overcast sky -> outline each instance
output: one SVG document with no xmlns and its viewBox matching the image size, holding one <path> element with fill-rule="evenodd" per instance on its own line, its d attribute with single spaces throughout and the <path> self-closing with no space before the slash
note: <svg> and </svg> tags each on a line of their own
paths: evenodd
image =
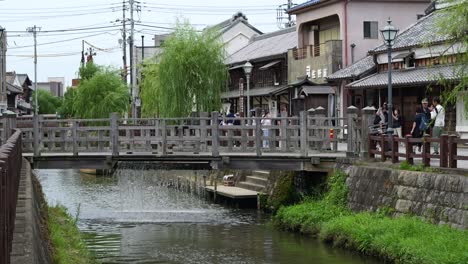
<svg viewBox="0 0 468 264">
<path fill-rule="evenodd" d="M 66 77 L 66 85 L 71 85 L 71 79 L 76 77 L 81 57 L 82 39 L 102 50 L 96 50 L 95 63 L 102 65 L 122 66 L 122 51 L 119 41 L 121 37 L 121 23 L 115 21 L 122 18 L 122 0 L 71 0 L 67 1 L 59 0 L 0 0 L 0 24 L 8 33 L 7 70 L 19 73 L 27 73 L 32 81 L 34 80 L 33 49 L 33 39 L 32 34 L 26 32 L 26 28 L 35 25 L 42 28 L 38 35 L 38 82 L 47 81 L 47 77 Z M 141 12 L 135 12 L 135 19 L 140 21 L 147 26 L 136 26 L 135 37 L 136 45 L 141 46 L 141 35 L 145 35 L 145 45 L 154 45 L 152 39 L 154 34 L 166 33 L 171 30 L 157 27 L 172 28 L 176 18 L 185 17 L 198 28 L 202 29 L 207 25 L 213 25 L 231 17 L 236 11 L 241 11 L 246 14 L 250 23 L 264 32 L 279 30 L 276 21 L 276 9 L 278 5 L 286 3 L 286 0 L 238 0 L 234 1 L 202 0 L 195 1 L 185 0 L 140 0 Z M 88 30 L 60 32 L 44 32 L 78 28 L 86 28 Z"/>
</svg>

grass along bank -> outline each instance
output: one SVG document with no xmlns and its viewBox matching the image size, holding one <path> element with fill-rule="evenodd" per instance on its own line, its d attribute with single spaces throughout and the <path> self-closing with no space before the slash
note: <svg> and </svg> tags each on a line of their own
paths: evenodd
<svg viewBox="0 0 468 264">
<path fill-rule="evenodd" d="M 393 218 L 387 216 L 390 210 L 383 209 L 378 213 L 354 213 L 347 209 L 347 188 L 345 183 L 346 175 L 341 172 L 336 172 L 328 180 L 327 186 L 328 192 L 320 199 L 309 199 L 297 205 L 280 208 L 275 217 L 275 224 L 281 228 L 317 236 L 321 239 L 334 245 L 359 251 L 366 254 L 376 256 L 399 263 L 468 263 L 468 232 L 454 229 L 447 226 L 437 226 L 415 217 L 408 216 Z"/>
<path fill-rule="evenodd" d="M 92 254 L 90 253 L 82 239 L 81 234 L 76 225 L 76 220 L 69 215 L 65 207 L 61 206 L 55 206 L 53 207 L 48 207 L 48 225 L 50 233 L 50 237 L 53 249 L 53 262 L 59 264 L 81 264 L 98 263 Z"/>
</svg>

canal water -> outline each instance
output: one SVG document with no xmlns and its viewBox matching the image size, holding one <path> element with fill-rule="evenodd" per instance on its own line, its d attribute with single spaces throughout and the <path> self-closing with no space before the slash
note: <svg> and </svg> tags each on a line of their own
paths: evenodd
<svg viewBox="0 0 468 264">
<path fill-rule="evenodd" d="M 274 229 L 268 217 L 259 213 L 255 210 L 233 209 L 214 204 L 202 198 L 203 194 L 193 188 L 180 191 L 173 189 L 175 176 L 187 176 L 188 171 L 141 171 L 123 169 L 111 176 L 97 176 L 82 174 L 76 170 L 38 170 L 38 176 L 49 204 L 53 205 L 58 204 L 64 205 L 72 216 L 79 216 L 78 224 L 85 237 L 88 246 L 101 262 L 106 263 L 263 263 L 322 263 L 326 264 L 343 263 L 378 263 L 376 260 L 365 258 L 347 251 L 332 248 L 314 239 Z"/>
</svg>

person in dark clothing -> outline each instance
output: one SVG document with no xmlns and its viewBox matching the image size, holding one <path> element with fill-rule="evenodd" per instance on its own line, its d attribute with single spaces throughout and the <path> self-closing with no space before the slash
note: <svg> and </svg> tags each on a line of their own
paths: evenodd
<svg viewBox="0 0 468 264">
<path fill-rule="evenodd" d="M 234 121 L 235 115 L 233 110 L 231 109 L 229 113 L 226 117 L 227 119 L 226 123 L 229 125 L 232 125 Z"/>
<path fill-rule="evenodd" d="M 424 122 L 429 123 L 431 119 L 431 110 L 429 107 L 428 100 L 429 99 L 425 98 L 421 101 L 422 109 L 422 111 L 424 115 L 423 120 Z M 430 128 L 429 125 L 425 131 L 423 131 L 423 134 L 430 134 Z"/>
<path fill-rule="evenodd" d="M 415 138 L 422 138 L 424 131 L 421 131 L 420 128 L 422 121 L 423 123 L 423 118 L 425 118 L 425 114 L 422 107 L 417 107 L 416 112 L 415 119 L 412 126 L 411 133 L 412 137 Z M 422 143 L 418 143 L 416 144 L 418 147 L 418 152 L 421 152 L 421 149 Z"/>
</svg>

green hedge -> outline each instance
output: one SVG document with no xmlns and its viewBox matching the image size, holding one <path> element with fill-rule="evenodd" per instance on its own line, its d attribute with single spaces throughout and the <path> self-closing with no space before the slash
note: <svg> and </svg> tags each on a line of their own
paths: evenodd
<svg viewBox="0 0 468 264">
<path fill-rule="evenodd" d="M 280 208 L 275 217 L 275 224 L 282 228 L 318 236 L 322 240 L 333 243 L 334 245 L 360 251 L 366 254 L 377 256 L 399 263 L 451 263 L 468 263 L 468 232 L 454 229 L 447 226 L 437 226 L 424 221 L 419 218 L 410 216 L 391 218 L 382 213 L 353 213 L 346 208 L 346 200 L 347 190 L 345 182 L 346 176 L 342 172 L 338 172 L 329 179 L 328 184 L 329 189 L 322 199 L 318 200 L 309 199 L 298 205 Z"/>
</svg>

